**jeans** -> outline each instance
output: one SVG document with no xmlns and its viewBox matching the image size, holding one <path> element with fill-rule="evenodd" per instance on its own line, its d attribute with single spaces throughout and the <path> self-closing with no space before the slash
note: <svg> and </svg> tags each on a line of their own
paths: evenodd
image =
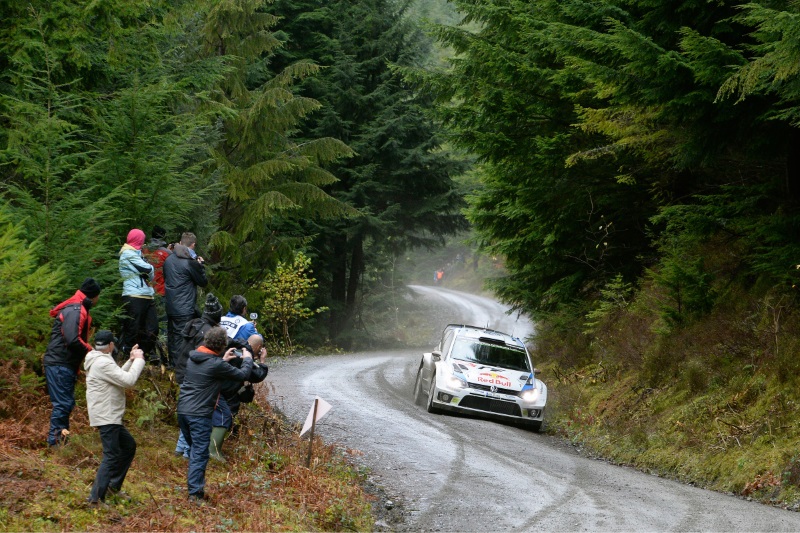
<svg viewBox="0 0 800 533">
<path fill-rule="evenodd" d="M 231 430 L 233 419 L 232 413 L 225 399 L 220 395 L 215 406 L 215 408 L 212 414 L 212 425 L 215 427 L 223 427 L 227 430 Z"/>
<path fill-rule="evenodd" d="M 136 442 L 124 426 L 117 424 L 110 424 L 97 427 L 100 433 L 103 450 L 103 458 L 98 470 L 89 498 L 91 502 L 104 501 L 109 488 L 114 492 L 119 492 L 135 455 L 136 447 Z"/>
<path fill-rule="evenodd" d="M 123 353 L 128 356 L 133 345 L 137 344 L 152 361 L 155 342 L 158 335 L 158 318 L 154 299 L 140 298 L 129 296 L 122 296 L 124 312 L 127 317 L 122 320 L 122 331 L 120 337 L 120 342 Z"/>
<path fill-rule="evenodd" d="M 48 444 L 52 446 L 59 444 L 62 439 L 62 429 L 69 429 L 69 417 L 75 406 L 74 391 L 77 378 L 77 374 L 72 368 L 64 366 L 44 366 L 48 392 L 53 407 L 50 422 L 50 427 L 47 440 Z"/>
<path fill-rule="evenodd" d="M 179 431 L 179 435 L 178 440 L 176 444 L 175 454 L 182 454 L 184 458 L 189 458 L 189 453 L 190 447 L 183 433 L 183 431 Z"/>
<path fill-rule="evenodd" d="M 212 417 L 191 416 L 178 414 L 178 421 L 182 432 L 190 446 L 189 463 L 187 477 L 188 495 L 204 496 L 205 473 L 209 459 L 209 449 L 212 426 Z"/>
</svg>

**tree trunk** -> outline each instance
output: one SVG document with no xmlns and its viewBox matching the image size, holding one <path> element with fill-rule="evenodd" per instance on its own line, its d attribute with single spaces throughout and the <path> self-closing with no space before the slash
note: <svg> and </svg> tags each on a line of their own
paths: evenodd
<svg viewBox="0 0 800 533">
<path fill-rule="evenodd" d="M 329 331 L 329 339 L 336 339 L 341 333 L 343 329 L 346 304 L 347 268 L 346 237 L 342 236 L 333 237 L 331 269 L 331 297 Z"/>
<path fill-rule="evenodd" d="M 356 237 L 351 243 L 351 253 L 349 269 L 349 277 L 347 281 L 347 289 L 344 308 L 342 313 L 337 343 L 344 349 L 350 349 L 352 346 L 352 339 L 353 325 L 356 312 L 356 299 L 361 280 L 361 275 L 364 269 L 363 242 L 361 237 Z"/>
<path fill-rule="evenodd" d="M 800 154 L 797 149 L 800 148 L 800 132 L 795 128 L 790 128 L 788 136 L 788 148 L 786 168 L 786 192 L 793 203 L 796 203 L 800 197 Z"/>
</svg>

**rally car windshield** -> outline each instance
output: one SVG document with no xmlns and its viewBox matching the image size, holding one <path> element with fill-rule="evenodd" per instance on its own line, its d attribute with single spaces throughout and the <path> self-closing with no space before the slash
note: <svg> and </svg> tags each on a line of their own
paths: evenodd
<svg viewBox="0 0 800 533">
<path fill-rule="evenodd" d="M 451 354 L 451 358 L 492 366 L 501 367 L 506 369 L 524 371 L 530 372 L 529 364 L 525 351 L 501 345 L 486 343 L 476 339 L 466 338 L 462 337 L 457 339 L 454 344 Z"/>
</svg>

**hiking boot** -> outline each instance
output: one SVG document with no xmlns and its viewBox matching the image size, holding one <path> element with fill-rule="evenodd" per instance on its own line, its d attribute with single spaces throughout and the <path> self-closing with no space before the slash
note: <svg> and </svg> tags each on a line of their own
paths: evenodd
<svg viewBox="0 0 800 533">
<path fill-rule="evenodd" d="M 187 497 L 189 502 L 197 505 L 204 505 L 208 500 L 208 496 L 203 493 L 199 494 L 191 494 Z"/>
<path fill-rule="evenodd" d="M 113 489 L 109 487 L 107 491 L 108 496 L 116 502 L 131 502 L 132 498 L 125 492 L 118 489 Z"/>
<path fill-rule="evenodd" d="M 86 499 L 86 506 L 90 509 L 109 509 L 109 505 L 105 502 L 101 500 L 96 500 Z"/>
</svg>

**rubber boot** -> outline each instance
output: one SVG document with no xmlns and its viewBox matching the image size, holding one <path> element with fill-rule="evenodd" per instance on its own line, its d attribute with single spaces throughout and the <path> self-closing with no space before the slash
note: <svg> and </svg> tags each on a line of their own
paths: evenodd
<svg viewBox="0 0 800 533">
<path fill-rule="evenodd" d="M 226 462 L 225 458 L 221 455 L 221 450 L 224 439 L 226 435 L 226 428 L 222 427 L 213 427 L 212 430 L 209 448 L 210 457 L 215 460 L 222 462 Z"/>
</svg>

